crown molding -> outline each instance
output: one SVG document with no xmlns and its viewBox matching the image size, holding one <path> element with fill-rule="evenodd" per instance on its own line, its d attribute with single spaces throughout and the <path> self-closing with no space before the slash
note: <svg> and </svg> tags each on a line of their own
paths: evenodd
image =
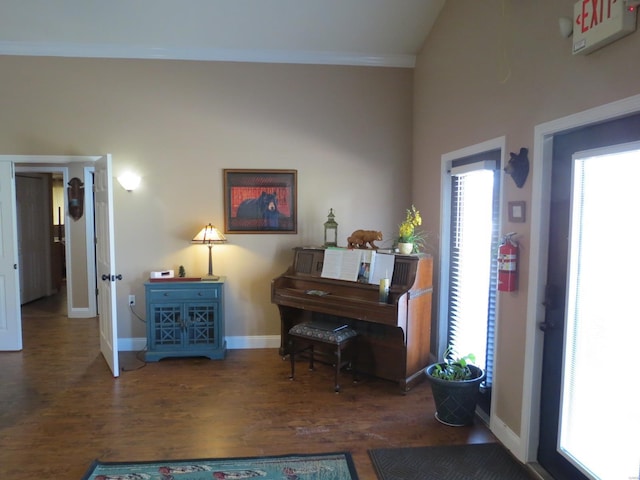
<svg viewBox="0 0 640 480">
<path fill-rule="evenodd" d="M 205 48 L 177 48 L 143 47 L 120 45 L 89 45 L 65 43 L 19 42 L 0 41 L 0 55 L 96 58 L 143 59 L 233 62 L 299 64 L 334 65 L 407 68 L 415 68 L 416 55 L 396 54 L 370 54 L 333 52 L 225 49 Z"/>
</svg>

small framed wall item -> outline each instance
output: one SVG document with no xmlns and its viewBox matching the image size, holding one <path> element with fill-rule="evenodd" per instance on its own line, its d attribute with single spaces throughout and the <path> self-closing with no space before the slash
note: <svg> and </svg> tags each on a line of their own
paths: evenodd
<svg viewBox="0 0 640 480">
<path fill-rule="evenodd" d="M 225 233 L 297 233 L 297 170 L 288 170 L 266 169 L 261 170 L 241 169 L 224 169 L 224 200 L 225 222 L 224 229 Z"/>
<path fill-rule="evenodd" d="M 508 203 L 508 221 L 515 223 L 521 223 L 525 222 L 526 218 L 526 201 L 512 201 Z"/>
</svg>

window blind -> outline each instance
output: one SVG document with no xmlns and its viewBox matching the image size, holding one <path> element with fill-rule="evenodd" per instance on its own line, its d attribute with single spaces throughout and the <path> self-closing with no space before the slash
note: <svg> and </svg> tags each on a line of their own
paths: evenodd
<svg viewBox="0 0 640 480">
<path fill-rule="evenodd" d="M 497 262 L 495 256 L 499 240 L 499 170 L 500 150 L 496 150 L 453 161 L 449 172 L 451 176 L 451 191 L 450 246 L 448 300 L 448 323 L 447 340 L 457 355 L 476 354 L 476 363 L 486 371 L 485 388 L 489 396 L 493 373 L 497 279 Z M 482 402 L 481 406 L 488 412 L 488 400 L 486 406 Z"/>
</svg>

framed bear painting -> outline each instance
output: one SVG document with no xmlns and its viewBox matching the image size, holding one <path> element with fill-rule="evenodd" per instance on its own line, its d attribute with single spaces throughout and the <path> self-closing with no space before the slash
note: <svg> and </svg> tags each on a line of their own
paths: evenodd
<svg viewBox="0 0 640 480">
<path fill-rule="evenodd" d="M 224 229 L 225 233 L 297 233 L 297 170 L 287 170 L 265 169 L 261 170 L 241 169 L 224 169 L 224 202 L 225 220 Z"/>
</svg>

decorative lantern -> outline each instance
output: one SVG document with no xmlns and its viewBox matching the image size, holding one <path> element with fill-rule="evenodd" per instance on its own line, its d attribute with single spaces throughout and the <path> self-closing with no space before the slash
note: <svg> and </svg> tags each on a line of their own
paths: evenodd
<svg viewBox="0 0 640 480">
<path fill-rule="evenodd" d="M 337 247 L 337 230 L 338 224 L 335 220 L 335 218 L 332 207 L 328 215 L 328 220 L 324 224 L 324 246 L 327 247 L 332 246 Z"/>
</svg>

